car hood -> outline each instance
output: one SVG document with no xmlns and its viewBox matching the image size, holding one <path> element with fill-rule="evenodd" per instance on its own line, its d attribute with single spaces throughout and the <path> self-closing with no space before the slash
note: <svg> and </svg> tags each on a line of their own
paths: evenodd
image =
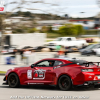
<svg viewBox="0 0 100 100">
<path fill-rule="evenodd" d="M 85 51 L 85 49 L 80 49 L 82 50 L 78 50 L 81 52 Z"/>
<path fill-rule="evenodd" d="M 79 51 L 81 52 L 85 52 L 90 51 L 86 49 L 82 49 L 82 50 Z"/>
<path fill-rule="evenodd" d="M 80 52 L 91 52 L 92 48 L 91 50 L 87 49 L 81 49 Z"/>
<path fill-rule="evenodd" d="M 22 68 L 26 69 L 31 66 L 22 66 L 20 67 L 15 67 L 11 69 L 13 70 L 24 69 Z"/>
</svg>

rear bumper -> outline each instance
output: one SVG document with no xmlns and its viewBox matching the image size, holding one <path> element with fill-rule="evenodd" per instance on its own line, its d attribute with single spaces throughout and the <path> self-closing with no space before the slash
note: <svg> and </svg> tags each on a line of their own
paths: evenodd
<svg viewBox="0 0 100 100">
<path fill-rule="evenodd" d="M 100 80 L 97 80 L 93 81 L 88 81 L 84 82 L 85 83 L 81 85 L 85 86 L 92 85 L 96 85 L 100 84 Z"/>
</svg>

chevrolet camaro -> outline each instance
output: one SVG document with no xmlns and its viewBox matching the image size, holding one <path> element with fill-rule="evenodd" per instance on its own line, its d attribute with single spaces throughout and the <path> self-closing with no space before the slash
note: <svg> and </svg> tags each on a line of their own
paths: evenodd
<svg viewBox="0 0 100 100">
<path fill-rule="evenodd" d="M 18 67 L 10 69 L 9 69 L 5 75 L 4 79 L 5 83 L 3 83 L 8 85 L 12 88 L 18 87 L 20 85 L 52 85 L 57 86 L 62 90 L 68 90 L 73 86 L 82 86 L 87 85 L 87 86 L 91 84 L 95 85 L 100 84 L 100 69 L 99 62 L 88 62 L 86 61 L 73 58 L 46 58 L 48 59 L 43 59 L 35 63 L 28 67 Z"/>
</svg>

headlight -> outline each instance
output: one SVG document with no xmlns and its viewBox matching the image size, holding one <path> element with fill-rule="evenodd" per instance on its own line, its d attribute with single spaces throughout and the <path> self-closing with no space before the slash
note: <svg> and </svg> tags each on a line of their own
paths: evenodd
<svg viewBox="0 0 100 100">
<path fill-rule="evenodd" d="M 93 72 L 93 69 L 81 69 L 82 72 Z"/>
</svg>

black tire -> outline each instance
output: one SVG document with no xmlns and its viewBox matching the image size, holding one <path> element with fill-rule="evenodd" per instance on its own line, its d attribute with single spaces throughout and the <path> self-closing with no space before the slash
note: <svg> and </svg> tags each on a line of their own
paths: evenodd
<svg viewBox="0 0 100 100">
<path fill-rule="evenodd" d="M 66 75 L 64 75 L 60 77 L 58 81 L 58 86 L 61 90 L 66 91 L 70 89 L 71 89 L 72 85 L 71 79 Z"/>
<path fill-rule="evenodd" d="M 17 75 L 18 74 L 12 73 L 8 76 L 8 83 L 9 87 L 14 88 L 19 87 L 20 84 L 19 79 Z"/>
</svg>

